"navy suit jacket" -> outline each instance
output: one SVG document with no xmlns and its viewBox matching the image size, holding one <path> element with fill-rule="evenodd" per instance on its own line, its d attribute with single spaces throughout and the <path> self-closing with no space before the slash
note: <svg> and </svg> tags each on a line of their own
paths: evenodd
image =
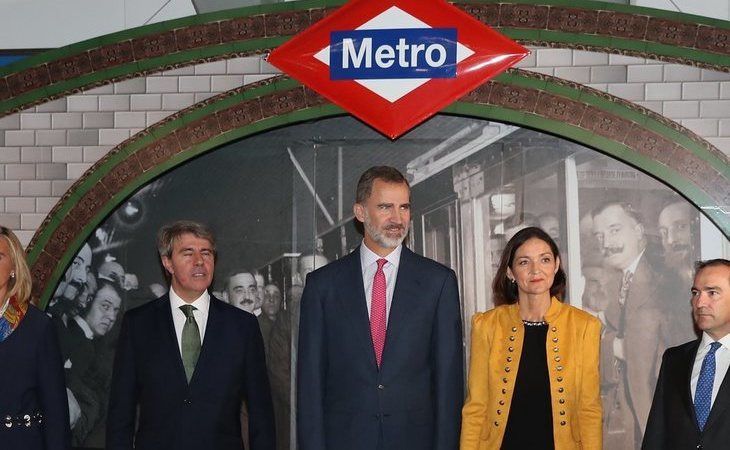
<svg viewBox="0 0 730 450">
<path fill-rule="evenodd" d="M 642 449 L 651 450 L 695 449 L 714 450 L 727 449 L 730 441 L 730 376 L 725 376 L 711 410 L 704 431 L 700 431 L 698 426 L 691 394 L 690 377 L 700 340 L 695 340 L 665 351 L 643 442 Z"/>
<path fill-rule="evenodd" d="M 370 331 L 369 318 L 363 284 L 359 249 L 348 255 L 310 274 L 302 297 L 299 342 L 297 389 L 298 403 L 298 439 L 301 450 L 349 450 L 458 449 L 463 395 L 463 352 L 460 307 L 456 277 L 452 270 L 403 248 L 389 316 L 381 367 L 377 367 Z"/>
<path fill-rule="evenodd" d="M 274 430 L 273 413 L 262 339 L 255 316 L 211 297 L 207 324 L 200 355 L 191 382 L 187 382 L 171 313 L 169 295 L 165 296 L 128 312 L 124 317 L 116 353 L 111 387 L 107 425 L 107 449 L 198 450 L 202 449 L 239 450 L 243 448 L 240 419 L 241 403 L 245 399 L 248 407 L 251 450 L 274 450 Z M 137 406 L 139 406 L 139 425 L 135 433 Z"/>
<path fill-rule="evenodd" d="M 26 316 L 18 326 L 0 345 L 0 435 L 0 447 L 4 450 L 65 450 L 71 448 L 71 436 L 69 426 L 68 406 L 60 348 L 55 327 L 48 316 L 29 304 Z M 28 428 L 22 425 L 6 428 L 4 423 L 6 414 L 17 417 L 38 412 L 43 413 L 43 424 L 35 424 Z"/>
</svg>

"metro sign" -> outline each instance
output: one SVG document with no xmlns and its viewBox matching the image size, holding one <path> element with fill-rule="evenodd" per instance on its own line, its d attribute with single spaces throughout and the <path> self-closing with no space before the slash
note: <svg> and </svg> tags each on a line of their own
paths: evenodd
<svg viewBox="0 0 730 450">
<path fill-rule="evenodd" d="M 529 54 L 528 50 L 443 0 L 353 0 L 273 51 L 268 60 L 272 64 L 391 138 L 396 138 L 473 89 L 512 66 Z"/>
</svg>

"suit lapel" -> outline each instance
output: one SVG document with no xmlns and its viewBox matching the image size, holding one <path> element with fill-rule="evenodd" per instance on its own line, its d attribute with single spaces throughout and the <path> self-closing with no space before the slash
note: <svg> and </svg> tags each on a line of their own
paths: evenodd
<svg viewBox="0 0 730 450">
<path fill-rule="evenodd" d="M 385 344 L 383 354 L 383 362 L 387 361 L 388 354 L 393 351 L 394 343 L 398 341 L 398 336 L 402 331 L 409 315 L 413 310 L 412 302 L 419 300 L 419 289 L 420 281 L 417 275 L 415 264 L 415 255 L 408 249 L 403 246 L 397 274 L 395 287 L 388 320 Z"/>
<path fill-rule="evenodd" d="M 360 246 L 358 249 L 345 257 L 342 276 L 338 277 L 336 297 L 340 303 L 344 317 L 350 321 L 355 340 L 360 343 L 371 364 L 375 367 L 376 363 L 370 328 L 369 314 L 364 289 L 362 270 L 360 256 Z"/>
<path fill-rule="evenodd" d="M 695 423 L 697 423 L 696 415 L 691 390 L 691 378 L 694 361 L 699 345 L 699 339 L 683 353 L 681 361 L 678 362 L 678 367 L 681 372 L 680 385 L 682 392 L 683 405 L 690 417 L 694 418 Z"/>
<path fill-rule="evenodd" d="M 626 302 L 626 314 L 631 315 L 646 303 L 657 301 L 655 300 L 653 291 L 655 287 L 656 277 L 647 260 L 646 250 L 640 260 L 633 275 L 629 288 L 628 296 Z"/>
<path fill-rule="evenodd" d="M 169 364 L 163 366 L 172 368 L 174 380 L 187 385 L 184 367 L 172 316 L 169 295 L 165 295 L 157 306 L 158 311 L 157 313 L 161 338 L 160 343 L 163 348 L 162 354 L 170 358 Z"/>
<path fill-rule="evenodd" d="M 225 347 L 222 336 L 223 331 L 222 322 L 222 314 L 220 300 L 211 295 L 207 321 L 200 353 L 193 375 L 190 381 L 190 385 L 199 384 L 206 374 L 206 368 L 216 368 L 213 360 L 216 352 Z"/>
</svg>

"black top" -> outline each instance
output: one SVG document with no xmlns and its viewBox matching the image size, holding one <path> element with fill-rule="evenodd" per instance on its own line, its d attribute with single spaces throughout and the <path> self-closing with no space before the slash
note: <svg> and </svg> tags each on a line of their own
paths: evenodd
<svg viewBox="0 0 730 450">
<path fill-rule="evenodd" d="M 550 386 L 545 342 L 547 337 L 548 325 L 544 323 L 539 325 L 525 325 L 525 336 L 509 416 L 501 450 L 549 450 L 554 448 Z"/>
</svg>

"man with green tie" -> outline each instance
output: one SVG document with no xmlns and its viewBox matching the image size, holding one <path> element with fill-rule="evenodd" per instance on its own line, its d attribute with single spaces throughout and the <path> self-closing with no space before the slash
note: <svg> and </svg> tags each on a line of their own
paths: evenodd
<svg viewBox="0 0 730 450">
<path fill-rule="evenodd" d="M 170 292 L 156 300 L 128 312 L 123 321 L 115 360 L 108 415 L 106 448 L 116 450 L 128 449 L 185 450 L 201 449 L 240 450 L 244 448 L 241 436 L 240 411 L 241 403 L 245 400 L 249 409 L 248 424 L 251 450 L 274 450 L 274 419 L 261 334 L 255 317 L 210 295 L 208 290 L 212 282 L 215 264 L 216 248 L 213 235 L 204 225 L 187 221 L 180 221 L 163 227 L 158 234 L 158 248 L 162 263 L 170 279 Z"/>
</svg>

